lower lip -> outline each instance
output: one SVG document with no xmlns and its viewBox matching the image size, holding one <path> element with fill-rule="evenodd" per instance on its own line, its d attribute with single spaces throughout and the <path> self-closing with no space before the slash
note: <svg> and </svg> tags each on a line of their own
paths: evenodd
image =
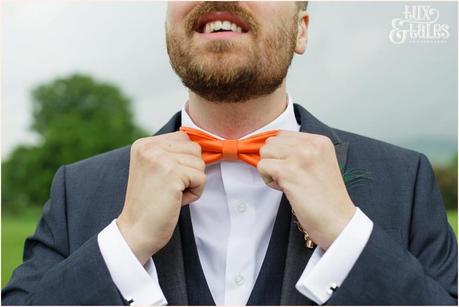
<svg viewBox="0 0 459 307">
<path fill-rule="evenodd" d="M 226 31 L 228 32 L 224 32 L 206 33 L 198 33 L 199 36 L 209 40 L 216 39 L 228 39 L 237 38 L 242 36 L 246 33 Z"/>
</svg>

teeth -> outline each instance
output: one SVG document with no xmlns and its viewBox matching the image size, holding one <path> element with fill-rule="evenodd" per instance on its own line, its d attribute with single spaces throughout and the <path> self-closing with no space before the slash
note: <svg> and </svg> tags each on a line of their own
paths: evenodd
<svg viewBox="0 0 459 307">
<path fill-rule="evenodd" d="M 222 29 L 222 22 L 220 21 L 215 21 L 214 26 L 214 31 L 217 31 Z"/>
<path fill-rule="evenodd" d="M 213 23 L 210 23 L 206 24 L 204 31 L 204 33 L 212 33 L 214 29 L 214 27 Z"/>
<path fill-rule="evenodd" d="M 225 20 L 226 21 L 215 21 L 207 23 L 204 28 L 204 33 L 211 33 L 220 30 L 225 30 L 235 32 L 242 33 L 242 28 L 233 23 Z"/>
<path fill-rule="evenodd" d="M 231 30 L 231 23 L 228 21 L 223 21 L 222 25 L 222 29 L 225 30 Z"/>
</svg>

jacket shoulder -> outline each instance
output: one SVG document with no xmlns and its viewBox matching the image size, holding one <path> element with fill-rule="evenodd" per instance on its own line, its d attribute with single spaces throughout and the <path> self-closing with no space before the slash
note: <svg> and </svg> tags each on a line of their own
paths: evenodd
<svg viewBox="0 0 459 307">
<path fill-rule="evenodd" d="M 129 162 L 131 145 L 119 148 L 106 152 L 95 155 L 90 157 L 67 165 L 67 168 L 73 169 L 74 168 L 89 168 L 97 166 L 109 166 L 112 164 L 117 164 L 122 163 Z"/>
<path fill-rule="evenodd" d="M 417 176 L 418 171 L 421 164 L 431 169 L 430 163 L 425 155 L 419 152 L 392 144 L 379 140 L 349 132 L 337 129 L 333 129 L 342 141 L 348 143 L 347 165 L 352 169 L 362 169 L 369 170 L 373 173 L 386 178 L 391 181 L 395 178 L 399 180 L 408 180 L 404 182 L 413 182 Z"/>
<path fill-rule="evenodd" d="M 84 186 L 84 183 L 92 182 L 93 183 L 112 178 L 119 178 L 126 175 L 129 169 L 130 151 L 131 145 L 112 150 L 111 151 L 96 155 L 80 161 L 66 165 L 65 170 L 66 178 L 74 183 L 81 182 Z"/>
<path fill-rule="evenodd" d="M 371 155 L 371 157 L 378 158 L 396 158 L 404 160 L 406 159 L 410 160 L 414 159 L 418 159 L 425 155 L 419 152 L 386 142 L 365 136 L 354 133 L 333 128 L 333 131 L 339 136 L 342 141 L 349 143 L 350 150 L 358 150 L 361 154 L 366 153 Z"/>
<path fill-rule="evenodd" d="M 115 218 L 119 215 L 123 207 L 128 178 L 130 153 L 130 146 L 127 146 L 104 153 L 67 165 L 63 167 L 63 177 L 67 223 L 67 227 L 70 239 L 70 250 L 74 250 L 80 246 L 90 238 L 101 231 L 105 227 Z"/>
</svg>

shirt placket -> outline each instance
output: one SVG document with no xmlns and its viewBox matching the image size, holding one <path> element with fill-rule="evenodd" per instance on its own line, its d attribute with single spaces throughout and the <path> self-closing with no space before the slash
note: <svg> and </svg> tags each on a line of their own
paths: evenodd
<svg viewBox="0 0 459 307">
<path fill-rule="evenodd" d="M 256 252 L 256 246 L 249 230 L 254 226 L 255 216 L 255 212 L 251 203 L 253 201 L 243 188 L 246 184 L 242 179 L 241 173 L 247 172 L 248 165 L 244 165 L 239 162 L 228 161 L 221 164 L 222 177 L 225 188 L 230 222 L 230 229 L 227 247 L 226 262 L 225 287 L 225 305 L 245 305 L 249 297 L 255 281 L 254 267 L 253 263 Z"/>
</svg>

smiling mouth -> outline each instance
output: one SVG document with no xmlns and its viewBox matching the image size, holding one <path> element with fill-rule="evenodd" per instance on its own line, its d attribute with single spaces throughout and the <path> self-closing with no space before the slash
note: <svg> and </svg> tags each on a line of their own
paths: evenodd
<svg viewBox="0 0 459 307">
<path fill-rule="evenodd" d="M 199 18 L 195 31 L 199 33 L 206 34 L 217 33 L 221 32 L 244 33 L 249 32 L 249 27 L 246 22 L 239 17 L 231 13 L 224 11 L 219 11 L 215 12 L 211 12 L 203 15 Z"/>
</svg>

